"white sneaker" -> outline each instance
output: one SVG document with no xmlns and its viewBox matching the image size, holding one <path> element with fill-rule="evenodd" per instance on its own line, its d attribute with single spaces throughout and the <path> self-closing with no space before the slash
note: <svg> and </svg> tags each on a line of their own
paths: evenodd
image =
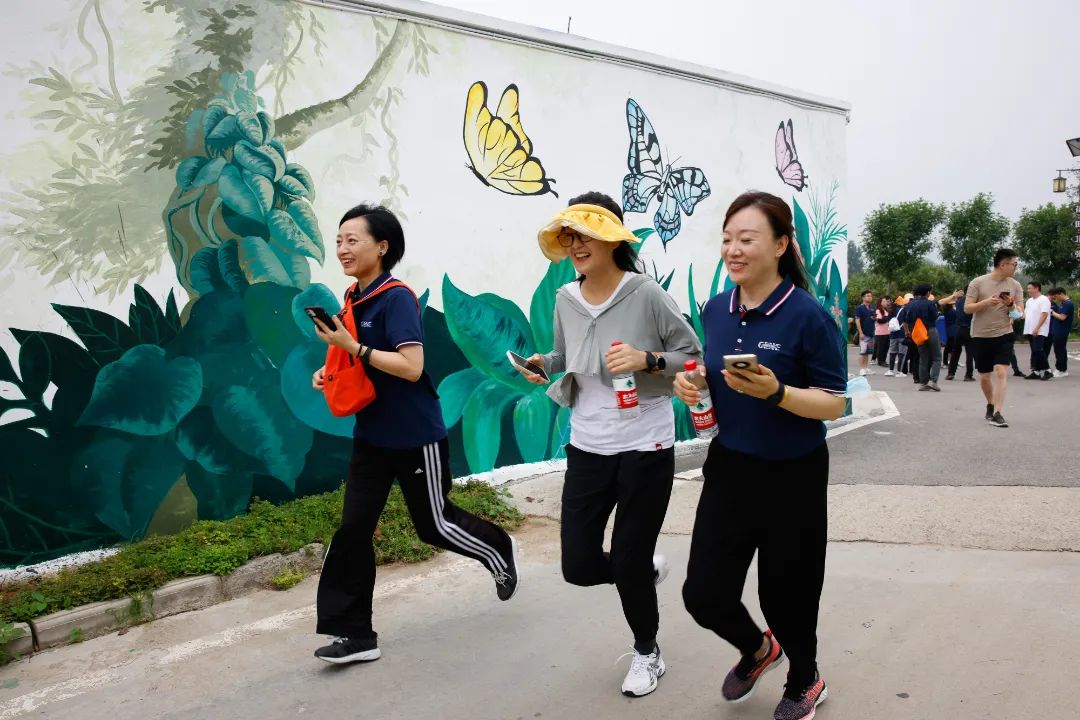
<svg viewBox="0 0 1080 720">
<path fill-rule="evenodd" d="M 884 374 L 885 375 L 883 376 L 890 377 L 897 375 L 891 370 L 887 370 Z"/>
<path fill-rule="evenodd" d="M 877 374 L 875 370 L 871 369 L 867 369 L 866 372 L 867 375 L 873 375 Z"/>
<path fill-rule="evenodd" d="M 1061 378 L 1068 377 L 1069 375 L 1068 371 L 1059 371 L 1055 370 L 1053 371 L 1054 377 Z"/>
<path fill-rule="evenodd" d="M 869 374 L 869 371 L 866 369 L 860 369 L 859 372 L 859 376 L 865 376 Z"/>
<path fill-rule="evenodd" d="M 654 584 L 658 586 L 666 579 L 670 571 L 670 566 L 665 556 L 661 554 L 655 554 L 653 558 L 653 562 L 655 578 Z"/>
<path fill-rule="evenodd" d="M 906 374 L 901 372 L 897 372 L 895 376 L 897 377 L 904 378 L 908 376 Z"/>
<path fill-rule="evenodd" d="M 636 652 L 632 653 L 632 659 L 630 668 L 622 684 L 622 694 L 631 697 L 640 697 L 652 693 L 657 687 L 659 678 L 666 672 L 666 667 L 657 646 L 653 653 L 646 655 L 642 655 Z"/>
</svg>

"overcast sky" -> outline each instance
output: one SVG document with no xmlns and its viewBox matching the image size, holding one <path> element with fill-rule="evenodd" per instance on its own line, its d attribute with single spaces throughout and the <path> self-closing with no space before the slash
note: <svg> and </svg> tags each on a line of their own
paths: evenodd
<svg viewBox="0 0 1080 720">
<path fill-rule="evenodd" d="M 951 204 L 983 191 L 994 193 L 998 210 L 1014 221 L 1021 209 L 1064 199 L 1050 191 L 1056 168 L 1075 167 L 1064 140 L 1080 135 L 1080 2 L 1073 0 L 986 1 L 946 0 L 885 3 L 868 0 L 774 0 L 764 3 L 693 0 L 543 0 L 444 0 L 439 4 L 564 32 L 570 15 L 573 34 L 697 63 L 849 102 L 853 107 L 848 132 L 848 190 L 851 206 L 845 215 L 856 238 L 866 214 L 880 204 L 920 198 Z"/>
</svg>

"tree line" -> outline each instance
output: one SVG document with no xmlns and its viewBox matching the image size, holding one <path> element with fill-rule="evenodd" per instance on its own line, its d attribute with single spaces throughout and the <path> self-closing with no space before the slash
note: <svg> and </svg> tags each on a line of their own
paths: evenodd
<svg viewBox="0 0 1080 720">
<path fill-rule="evenodd" d="M 857 293 L 863 287 L 885 289 L 891 294 L 900 289 L 909 289 L 921 282 L 928 282 L 939 292 L 963 289 L 972 278 L 988 272 L 994 251 L 1001 246 L 1013 247 L 1021 256 L 1021 274 L 1024 279 L 1052 285 L 1080 285 L 1080 250 L 1074 238 L 1080 231 L 1075 225 L 1076 216 L 1071 206 L 1049 203 L 1033 210 L 1024 209 L 1015 223 L 995 211 L 992 193 L 980 193 L 970 200 L 948 206 L 920 200 L 881 205 L 866 217 L 859 247 L 853 244 L 849 247 L 849 289 Z M 935 233 L 939 230 L 936 245 L 943 263 L 932 262 L 926 257 L 935 246 Z"/>
</svg>

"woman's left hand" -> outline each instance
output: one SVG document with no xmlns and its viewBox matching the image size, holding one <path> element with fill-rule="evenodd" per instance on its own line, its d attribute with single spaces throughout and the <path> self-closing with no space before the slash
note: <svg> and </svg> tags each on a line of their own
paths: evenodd
<svg viewBox="0 0 1080 720">
<path fill-rule="evenodd" d="M 329 344 L 339 347 L 348 351 L 357 342 L 352 336 L 339 318 L 335 314 L 331 317 L 335 324 L 335 328 L 331 330 L 325 327 L 319 320 L 315 319 L 316 332 L 320 339 Z"/>
<path fill-rule="evenodd" d="M 608 370 L 612 375 L 628 372 L 637 372 L 646 370 L 648 366 L 645 357 L 645 353 L 628 344 L 623 343 L 610 347 L 605 356 Z"/>
<path fill-rule="evenodd" d="M 757 373 L 749 371 L 737 371 L 723 370 L 724 379 L 727 385 L 732 389 L 759 399 L 765 399 L 776 393 L 779 387 L 779 382 L 774 373 L 764 365 L 760 365 Z"/>
</svg>

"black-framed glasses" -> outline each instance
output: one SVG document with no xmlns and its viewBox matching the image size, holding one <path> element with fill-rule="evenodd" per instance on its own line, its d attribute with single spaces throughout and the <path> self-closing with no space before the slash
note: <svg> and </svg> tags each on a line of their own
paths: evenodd
<svg viewBox="0 0 1080 720">
<path fill-rule="evenodd" d="M 591 242 L 592 238 L 585 236 L 573 231 L 562 231 L 556 237 L 560 246 L 564 248 L 570 248 L 576 239 L 585 244 Z"/>
</svg>

